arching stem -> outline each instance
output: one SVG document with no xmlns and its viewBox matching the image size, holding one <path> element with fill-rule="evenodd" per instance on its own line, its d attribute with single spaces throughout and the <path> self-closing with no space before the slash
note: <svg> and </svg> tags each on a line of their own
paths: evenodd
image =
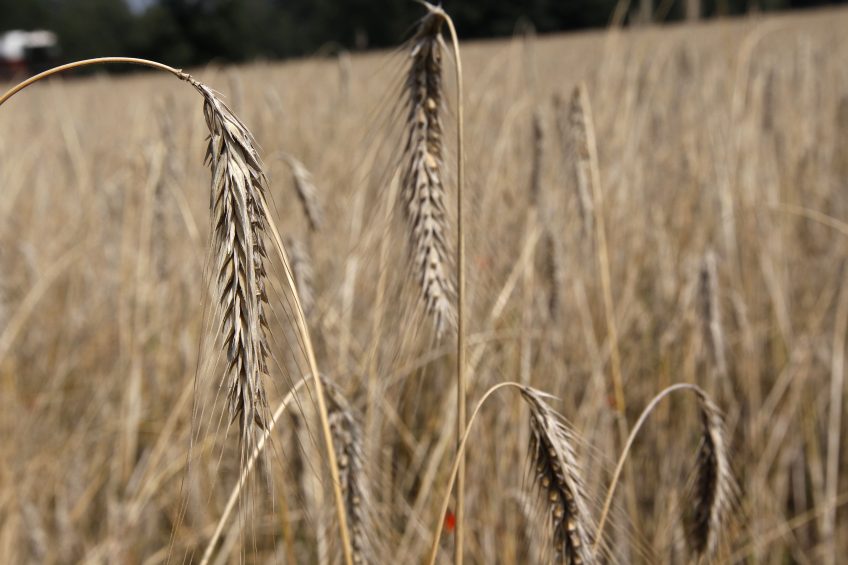
<svg viewBox="0 0 848 565">
<path fill-rule="evenodd" d="M 521 390 L 524 386 L 515 382 L 504 382 L 493 386 L 486 392 L 476 406 L 464 430 L 453 465 L 449 481 L 437 519 L 438 520 L 434 536 L 428 561 L 429 565 L 434 565 L 437 557 L 439 544 L 444 524 L 444 517 L 447 511 L 450 500 L 450 496 L 454 485 L 457 481 L 459 469 L 464 456 L 465 448 L 472 426 L 480 410 L 489 397 L 499 390 L 506 387 L 513 387 Z"/>
<path fill-rule="evenodd" d="M 170 73 L 182 80 L 189 80 L 192 76 L 183 71 L 155 61 L 144 59 L 128 57 L 102 57 L 72 62 L 49 69 L 31 77 L 16 85 L 10 89 L 0 97 L 0 106 L 17 93 L 31 85 L 41 80 L 60 73 L 67 71 L 90 66 L 102 64 L 129 64 L 147 67 L 165 71 Z"/>
<path fill-rule="evenodd" d="M 447 25 L 450 35 L 455 64 L 457 108 L 457 191 L 456 196 L 457 218 L 457 248 L 456 252 L 457 286 L 457 362 L 456 368 L 457 386 L 457 410 L 456 433 L 458 464 L 455 543 L 454 565 L 462 565 L 463 559 L 465 506 L 464 501 L 465 479 L 465 460 L 461 447 L 467 416 L 466 348 L 465 277 L 465 245 L 463 212 L 464 160 L 463 92 L 462 69 L 458 37 L 452 18 L 441 7 L 424 2 L 428 10 L 442 18 Z"/>
<path fill-rule="evenodd" d="M 593 548 L 593 553 L 597 553 L 602 538 L 603 530 L 619 480 L 629 453 L 637 435 L 649 416 L 659 403 L 659 402 L 672 393 L 681 390 L 688 390 L 700 393 L 701 389 L 695 385 L 683 383 L 670 386 L 655 396 L 643 411 L 630 433 L 624 446 L 610 484 L 595 535 L 595 540 Z"/>
<path fill-rule="evenodd" d="M 315 378 L 316 396 L 324 439 L 328 463 L 330 470 L 345 564 L 352 565 L 353 561 L 350 539 L 346 519 L 344 501 L 341 489 L 338 470 L 323 388 L 320 378 Z M 148 67 L 168 72 L 196 87 L 199 83 L 189 74 L 164 64 L 149 60 L 129 57 L 103 57 L 73 62 L 50 69 L 28 79 L 13 87 L 0 98 L 0 105 L 25 88 L 41 80 L 65 71 L 101 64 L 130 64 Z M 260 193 L 259 198 L 265 216 L 271 229 L 275 246 L 279 254 L 294 301 L 297 327 L 302 336 L 309 369 L 312 375 L 319 375 L 316 358 L 300 300 L 296 287 L 287 254 L 275 224 L 272 220 L 267 202 Z"/>
</svg>

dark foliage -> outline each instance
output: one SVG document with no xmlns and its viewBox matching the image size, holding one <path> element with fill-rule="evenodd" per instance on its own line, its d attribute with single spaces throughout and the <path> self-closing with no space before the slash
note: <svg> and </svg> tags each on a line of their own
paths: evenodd
<svg viewBox="0 0 848 565">
<path fill-rule="evenodd" d="M 19 0 L 0 0 L 0 30 L 45 28 L 55 30 L 60 37 L 63 61 L 107 54 L 152 58 L 176 66 L 191 66 L 215 60 L 234 62 L 260 57 L 277 58 L 394 45 L 409 36 L 417 20 L 425 11 L 413 0 Z M 608 23 L 616 2 L 611 0 L 445 0 L 444 7 L 452 15 L 463 39 L 506 36 L 531 27 L 540 33 L 603 26 Z M 820 0 L 702 0 L 705 18 L 721 14 L 740 14 L 752 9 L 778 9 L 826 4 Z M 666 20 L 681 18 L 683 1 L 674 2 Z M 631 14 L 635 14 L 639 3 L 631 1 Z"/>
</svg>

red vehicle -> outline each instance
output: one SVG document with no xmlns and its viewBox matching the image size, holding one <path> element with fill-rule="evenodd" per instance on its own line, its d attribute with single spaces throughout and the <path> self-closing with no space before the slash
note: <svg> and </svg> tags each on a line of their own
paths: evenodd
<svg viewBox="0 0 848 565">
<path fill-rule="evenodd" d="M 56 34 L 50 31 L 44 30 L 25 31 L 21 30 L 11 30 L 0 35 L 0 79 L 8 80 L 34 74 L 52 66 L 58 55 L 58 40 Z"/>
</svg>

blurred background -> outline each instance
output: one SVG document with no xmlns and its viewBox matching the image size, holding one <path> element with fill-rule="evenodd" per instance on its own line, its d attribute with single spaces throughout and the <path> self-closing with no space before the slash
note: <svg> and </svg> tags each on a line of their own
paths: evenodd
<svg viewBox="0 0 848 565">
<path fill-rule="evenodd" d="M 261 58 L 278 58 L 394 45 L 405 36 L 422 10 L 413 0 L 343 1 L 315 0 L 0 0 L 0 31 L 45 29 L 56 33 L 49 55 L 55 63 L 109 54 L 149 58 L 177 66 L 192 66 L 212 61 L 237 62 Z M 629 2 L 612 0 L 532 0 L 517 2 L 510 0 L 447 0 L 443 6 L 453 15 L 462 38 L 502 37 L 532 26 L 538 33 L 603 27 L 616 20 L 624 24 L 722 17 L 761 11 L 773 11 L 833 4 L 822 0 L 633 0 Z M 5 60 L 20 58 L 22 49 L 4 49 Z M 33 51 L 45 48 L 44 38 L 34 42 Z M 41 61 L 45 52 L 41 51 L 28 57 Z M 13 43 L 20 45 L 20 36 Z"/>
</svg>

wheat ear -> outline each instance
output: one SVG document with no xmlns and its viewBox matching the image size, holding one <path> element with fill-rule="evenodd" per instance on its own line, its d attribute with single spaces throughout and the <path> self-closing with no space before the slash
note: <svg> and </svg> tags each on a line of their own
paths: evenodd
<svg viewBox="0 0 848 565">
<path fill-rule="evenodd" d="M 315 305 L 314 284 L 314 272 L 311 257 L 305 244 L 301 241 L 292 236 L 287 236 L 285 244 L 290 253 L 291 265 L 297 290 L 300 297 L 302 306 L 307 319 L 311 318 L 312 313 Z"/>
<path fill-rule="evenodd" d="M 409 240 L 414 271 L 427 312 L 432 316 L 437 336 L 441 336 L 446 329 L 457 324 L 454 304 L 455 288 L 450 272 L 451 263 L 448 248 L 448 223 L 445 201 L 442 114 L 443 110 L 442 73 L 443 41 L 440 30 L 446 18 L 433 8 L 420 22 L 413 40 L 410 55 L 411 60 L 406 82 L 406 132 L 401 179 L 401 201 L 409 226 Z"/>
<path fill-rule="evenodd" d="M 262 412 L 267 409 L 261 375 L 267 374 L 267 356 L 268 352 L 264 306 L 267 302 L 265 287 L 266 273 L 264 263 L 266 256 L 263 239 L 266 221 L 260 200 L 267 184 L 250 132 L 211 89 L 196 81 L 191 82 L 204 99 L 204 114 L 209 135 L 206 159 L 212 173 L 211 194 L 212 251 L 216 275 L 216 287 L 221 317 L 219 332 L 227 359 L 227 366 L 224 377 L 229 380 L 229 410 L 233 419 L 238 418 L 244 449 L 251 450 L 251 424 L 263 427 Z"/>
<path fill-rule="evenodd" d="M 248 453 L 252 424 L 262 426 L 261 410 L 266 404 L 260 376 L 267 371 L 266 364 L 267 346 L 264 333 L 263 304 L 267 302 L 264 285 L 265 273 L 263 262 L 265 255 L 262 238 L 265 222 L 263 190 L 267 183 L 250 132 L 209 88 L 182 71 L 154 61 L 122 57 L 105 57 L 69 63 L 47 70 L 18 84 L 0 97 L 0 105 L 17 93 L 35 82 L 64 71 L 99 64 L 135 64 L 166 71 L 191 84 L 204 98 L 204 114 L 210 134 L 206 158 L 212 170 L 211 196 L 212 224 L 212 251 L 215 259 L 217 291 L 222 318 L 219 330 L 227 358 L 226 377 L 230 377 L 229 402 L 231 415 L 239 419 L 243 453 Z"/>
<path fill-rule="evenodd" d="M 585 85 L 581 83 L 575 89 L 572 97 L 570 118 L 575 152 L 578 182 L 578 187 L 584 184 L 588 187 L 586 192 L 591 195 L 594 213 L 595 235 L 599 272 L 603 294 L 604 309 L 610 344 L 610 361 L 613 393 L 619 424 L 619 430 L 622 442 L 627 435 L 626 411 L 623 381 L 617 331 L 611 285 L 610 265 L 604 217 L 605 212 L 600 177 L 597 143 L 590 101 Z"/>
<path fill-rule="evenodd" d="M 595 193 L 592 182 L 593 174 L 592 167 L 593 149 L 589 144 L 595 140 L 589 138 L 588 121 L 592 118 L 586 115 L 588 96 L 582 83 L 574 92 L 572 97 L 568 115 L 569 129 L 571 133 L 571 147 L 574 152 L 574 170 L 580 214 L 584 228 L 584 233 L 590 236 L 594 232 L 595 210 Z"/>
<path fill-rule="evenodd" d="M 534 113 L 532 121 L 533 137 L 533 142 L 532 165 L 530 181 L 530 200 L 532 205 L 538 208 L 542 208 L 542 172 L 544 156 L 544 142 L 545 132 L 541 113 L 538 111 Z"/>
<path fill-rule="evenodd" d="M 650 415 L 664 398 L 678 391 L 688 391 L 696 394 L 701 419 L 702 435 L 692 476 L 687 487 L 687 508 L 684 512 L 684 522 L 686 526 L 687 541 L 692 552 L 700 557 L 710 557 L 717 551 L 721 535 L 731 521 L 732 509 L 736 507 L 739 497 L 739 488 L 731 467 L 730 458 L 722 413 L 701 388 L 690 384 L 678 384 L 668 387 L 655 396 L 643 411 L 633 428 L 621 453 L 609 487 L 594 539 L 594 551 L 596 555 L 602 538 L 603 530 L 622 471 L 636 437 Z"/>
<path fill-rule="evenodd" d="M 266 408 L 260 375 L 267 372 L 265 357 L 267 353 L 264 331 L 266 325 L 262 307 L 267 301 L 263 260 L 266 256 L 262 238 L 266 225 L 270 230 L 285 271 L 287 283 L 292 292 L 297 326 L 302 335 L 307 360 L 312 374 L 319 374 L 301 300 L 298 294 L 290 262 L 276 227 L 270 219 L 265 194 L 267 183 L 250 132 L 208 88 L 188 76 L 187 80 L 204 96 L 204 111 L 210 136 L 207 158 L 212 168 L 213 249 L 218 263 L 218 280 L 224 315 L 223 331 L 232 379 L 230 392 L 231 410 L 241 415 L 243 459 L 251 452 L 250 416 L 257 425 L 265 427 L 257 408 Z M 335 452 L 321 379 L 315 379 L 315 391 L 331 475 L 345 564 L 352 565 L 353 558 Z M 234 346 L 243 346 L 243 351 L 233 351 Z M 235 313 L 235 307 L 240 308 L 239 317 Z"/>
<path fill-rule="evenodd" d="M 434 565 L 438 555 L 439 543 L 444 525 L 444 517 L 447 511 L 454 485 L 458 483 L 459 472 L 469 437 L 474 423 L 483 406 L 498 391 L 505 388 L 517 389 L 531 408 L 531 415 L 536 423 L 531 422 L 532 432 L 540 434 L 536 445 L 540 451 L 548 440 L 553 447 L 553 456 L 549 448 L 546 458 L 550 459 L 557 458 L 557 467 L 562 474 L 563 490 L 557 492 L 557 502 L 561 500 L 566 501 L 561 518 L 566 518 L 565 510 L 576 512 L 567 516 L 572 520 L 579 520 L 579 524 L 567 523 L 561 524 L 565 532 L 575 531 L 575 538 L 568 536 L 566 548 L 578 548 L 577 543 L 588 552 L 592 550 L 591 538 L 589 532 L 591 521 L 583 495 L 582 482 L 572 446 L 572 436 L 562 422 L 543 400 L 545 394 L 519 383 L 507 381 L 492 386 L 485 392 L 477 403 L 463 431 L 440 508 L 427 562 L 430 565 Z M 582 563 L 591 563 L 595 560 L 592 553 L 571 553 L 573 559 L 589 556 L 589 560 Z M 555 524 L 559 513 L 552 504 L 552 523 Z M 535 457 L 536 448 L 531 444 L 531 457 Z M 539 484 L 544 486 L 544 480 L 539 475 Z M 553 477 L 559 482 L 559 475 Z M 570 563 L 581 563 L 574 560 Z"/>
<path fill-rule="evenodd" d="M 570 105 L 566 106 L 561 94 L 557 93 L 553 100 L 556 116 L 556 125 L 561 144 L 565 151 L 565 161 L 573 164 L 573 168 L 578 208 L 582 229 L 582 234 L 587 240 L 591 238 L 594 231 L 594 205 L 591 192 L 590 177 L 589 149 L 584 129 L 581 124 L 585 121 L 577 93 L 572 97 Z"/>
<path fill-rule="evenodd" d="M 272 236 L 272 240 L 282 262 L 288 287 L 292 292 L 297 327 L 303 338 L 304 350 L 311 374 L 318 375 L 317 363 L 308 328 L 291 270 L 289 259 L 276 226 L 270 218 L 268 205 L 262 190 L 257 190 L 252 184 L 239 189 L 250 190 L 251 206 L 244 208 L 254 215 L 248 218 L 256 225 L 254 235 L 263 232 L 265 220 Z M 150 60 L 125 57 L 104 57 L 73 62 L 44 71 L 16 85 L 0 96 L 0 105 L 22 90 L 43 79 L 68 70 L 100 64 L 131 64 L 149 67 L 167 72 L 191 84 L 209 101 L 208 94 L 214 102 L 215 96 L 210 90 L 181 70 Z M 332 435 L 330 431 L 324 394 L 320 379 L 316 379 L 315 398 L 317 403 L 332 482 L 345 563 L 352 565 L 352 558 L 343 500 L 341 492 Z M 240 148 L 248 153 L 242 157 L 246 163 L 259 164 L 249 131 L 228 111 L 233 120 L 221 119 L 220 124 L 236 129 L 228 133 L 245 146 Z M 230 181 L 238 183 L 248 177 L 256 180 L 251 169 L 235 175 Z M 240 261 L 254 264 L 250 268 L 256 273 L 257 266 L 253 258 L 239 257 Z M 258 308 L 249 315 L 253 322 L 263 319 Z M 246 248 L 257 252 L 262 246 L 254 241 Z M 256 280 L 246 284 L 247 289 L 257 290 Z M 244 228 L 240 217 L 235 228 Z M 214 113 L 221 107 L 214 107 L 210 110 L 214 121 Z M 219 182 L 213 172 L 213 188 Z M 260 168 L 260 187 L 265 180 Z M 245 442 L 242 442 L 243 455 L 247 454 Z M 244 416 L 241 420 L 251 426 L 251 422 Z M 256 295 L 255 300 L 260 303 L 264 300 Z M 252 359 L 255 368 L 260 361 Z M 246 398 L 249 404 L 251 399 L 249 394 Z M 221 167 L 212 170 L 222 171 Z M 258 331 L 252 335 L 259 335 Z M 237 158 L 234 163 L 240 162 Z M 241 194 L 240 190 L 235 195 Z"/>
<path fill-rule="evenodd" d="M 333 435 L 342 493 L 344 497 L 347 520 L 349 529 L 353 561 L 357 564 L 377 563 L 372 537 L 377 530 L 376 524 L 371 523 L 369 511 L 371 507 L 370 492 L 366 479 L 363 458 L 363 441 L 361 429 L 349 404 L 334 384 L 324 379 L 330 428 Z"/>
<path fill-rule="evenodd" d="M 712 557 L 717 553 L 721 533 L 731 520 L 733 510 L 738 500 L 738 487 L 731 467 L 723 414 L 720 410 L 702 390 L 695 390 L 698 401 L 702 430 L 701 437 L 691 477 L 686 490 L 686 507 L 683 515 L 687 540 L 690 550 L 697 556 Z"/>
<path fill-rule="evenodd" d="M 708 347 L 716 377 L 723 378 L 727 376 L 727 364 L 725 351 L 723 327 L 721 317 L 718 280 L 717 257 L 711 249 L 703 256 L 699 277 L 699 295 L 700 299 L 702 324 L 704 337 Z"/>
<path fill-rule="evenodd" d="M 555 561 L 567 564 L 588 564 L 594 562 L 592 551 L 592 537 L 593 525 L 584 494 L 585 490 L 574 448 L 574 437 L 571 431 L 545 401 L 545 394 L 530 387 L 523 387 L 520 393 L 530 408 L 530 425 L 531 431 L 529 453 L 533 482 L 545 498 L 544 504 L 548 508 Z"/>
<path fill-rule="evenodd" d="M 314 183 L 313 176 L 303 163 L 290 154 L 283 154 L 283 158 L 289 166 L 292 172 L 293 183 L 299 200 L 312 232 L 320 230 L 324 223 L 324 213 L 319 196 L 318 191 Z"/>
<path fill-rule="evenodd" d="M 207 87 L 189 78 L 189 82 L 204 96 L 204 112 L 210 132 L 208 159 L 212 167 L 212 204 L 214 228 L 213 247 L 218 263 L 218 279 L 224 315 L 222 328 L 232 377 L 230 392 L 230 410 L 241 417 L 243 459 L 251 452 L 249 427 L 252 420 L 261 427 L 265 427 L 257 408 L 267 408 L 260 378 L 267 371 L 265 359 L 267 348 L 264 332 L 266 325 L 262 307 L 267 301 L 264 283 L 265 275 L 263 260 L 266 255 L 262 238 L 267 223 L 270 228 L 293 294 L 298 327 L 302 333 L 310 370 L 317 375 L 317 365 L 312 347 L 302 302 L 298 294 L 289 260 L 274 223 L 269 221 L 265 190 L 267 183 L 249 131 Z M 316 378 L 316 398 L 325 439 L 338 517 L 345 563 L 352 565 L 353 558 L 336 457 L 321 380 Z"/>
<path fill-rule="evenodd" d="M 409 226 L 409 237 L 413 266 L 427 313 L 433 317 L 437 339 L 451 326 L 457 331 L 457 444 L 459 444 L 466 422 L 466 368 L 464 294 L 463 153 L 463 104 L 462 71 L 457 34 L 451 18 L 439 7 L 422 2 L 429 12 L 421 21 L 412 40 L 411 61 L 406 82 L 407 132 L 401 177 L 401 200 Z M 448 248 L 448 224 L 445 203 L 442 115 L 443 109 L 442 82 L 442 62 L 444 43 L 440 32 L 444 24 L 449 30 L 453 50 L 457 85 L 457 210 L 456 287 L 450 274 Z M 460 455 L 458 476 L 454 563 L 459 565 L 463 563 L 465 459 Z"/>
<path fill-rule="evenodd" d="M 462 446 L 465 440 L 466 420 L 467 416 L 466 381 L 467 364 L 466 359 L 465 273 L 464 204 L 464 106 L 462 65 L 458 37 L 452 18 L 440 8 L 424 2 L 431 16 L 440 17 L 448 28 L 453 53 L 456 84 L 456 207 L 457 214 L 456 259 L 457 289 L 456 293 L 457 311 L 456 369 L 457 399 L 457 411 L 456 434 L 458 462 L 457 498 L 454 561 L 455 565 L 462 565 L 464 546 L 464 522 L 465 506 L 464 497 L 465 475 L 465 460 Z"/>
<path fill-rule="evenodd" d="M 536 210 L 534 217 L 541 220 L 544 229 L 545 245 L 545 273 L 550 285 L 550 294 L 548 300 L 548 312 L 551 320 L 558 319 L 561 300 L 560 291 L 565 282 L 565 273 L 560 257 L 561 243 L 554 233 L 552 228 L 550 214 L 546 209 L 543 194 L 542 178 L 545 160 L 545 138 L 546 134 L 541 112 L 537 109 L 532 118 L 533 142 L 532 165 L 529 185 L 531 210 Z"/>
</svg>

